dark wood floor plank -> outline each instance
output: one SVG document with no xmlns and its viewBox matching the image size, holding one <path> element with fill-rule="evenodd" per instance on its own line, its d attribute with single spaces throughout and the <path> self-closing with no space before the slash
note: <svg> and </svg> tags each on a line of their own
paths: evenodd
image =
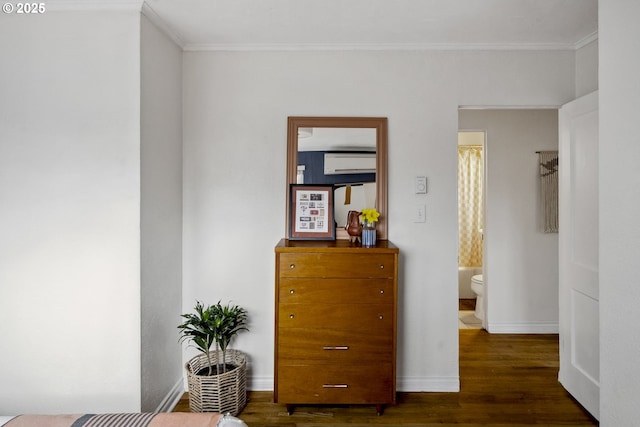
<svg viewBox="0 0 640 427">
<path fill-rule="evenodd" d="M 488 334 L 485 330 L 460 330 L 460 375 L 461 389 L 459 393 L 398 393 L 397 404 L 386 408 L 382 416 L 376 416 L 374 406 L 347 405 L 329 406 L 297 406 L 291 416 L 287 415 L 284 405 L 273 404 L 271 392 L 249 392 L 249 403 L 240 416 L 251 427 L 344 427 L 385 426 L 426 427 L 446 424 L 461 427 L 499 426 L 521 427 L 534 425 L 557 426 L 577 426 L 586 427 L 599 425 L 581 406 L 577 404 L 558 382 L 558 335 L 518 335 Z M 189 411 L 186 393 L 174 411 L 179 412 Z"/>
</svg>

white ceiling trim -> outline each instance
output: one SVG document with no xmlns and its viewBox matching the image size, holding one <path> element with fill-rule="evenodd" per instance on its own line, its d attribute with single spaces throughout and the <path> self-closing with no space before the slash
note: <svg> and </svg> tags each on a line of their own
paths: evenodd
<svg viewBox="0 0 640 427">
<path fill-rule="evenodd" d="M 568 50 L 572 51 L 577 49 L 577 45 L 569 43 L 555 43 L 529 44 L 519 43 L 497 44 L 470 44 L 458 43 L 446 44 L 418 43 L 383 43 L 361 44 L 339 43 L 337 44 L 187 44 L 182 48 L 186 51 L 497 51 L 546 51 L 553 50 L 564 51 Z"/>
<path fill-rule="evenodd" d="M 460 110 L 529 110 L 536 109 L 534 110 L 550 109 L 555 110 L 559 109 L 563 105 L 459 105 L 458 108 Z"/>
<path fill-rule="evenodd" d="M 580 40 L 576 43 L 576 50 L 581 48 L 598 39 L 598 31 L 596 31 Z"/>
<path fill-rule="evenodd" d="M 166 35 L 184 51 L 186 44 L 183 37 L 154 11 L 152 7 L 145 1 L 142 5 L 141 13 L 151 21 L 160 31 Z"/>
</svg>

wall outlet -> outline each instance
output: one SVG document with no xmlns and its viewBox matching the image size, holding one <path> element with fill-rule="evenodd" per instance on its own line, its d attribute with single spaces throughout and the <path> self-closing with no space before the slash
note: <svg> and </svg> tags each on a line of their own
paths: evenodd
<svg viewBox="0 0 640 427">
<path fill-rule="evenodd" d="M 417 205 L 415 206 L 414 215 L 414 222 L 417 223 L 422 223 L 426 222 L 426 205 Z"/>
</svg>

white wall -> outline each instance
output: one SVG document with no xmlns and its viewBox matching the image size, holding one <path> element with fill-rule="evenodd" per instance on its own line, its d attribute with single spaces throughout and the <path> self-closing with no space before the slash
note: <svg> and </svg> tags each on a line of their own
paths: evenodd
<svg viewBox="0 0 640 427">
<path fill-rule="evenodd" d="M 173 396 L 166 396 L 170 390 L 182 396 L 182 351 L 177 339 L 177 329 L 182 311 L 182 50 L 154 26 L 146 17 L 142 15 L 141 28 L 141 376 L 142 411 L 168 410 Z"/>
<path fill-rule="evenodd" d="M 485 285 L 488 304 L 487 315 L 489 332 L 497 333 L 558 333 L 558 234 L 544 234 L 539 195 L 539 167 L 537 150 L 558 150 L 558 114 L 556 109 L 511 109 L 507 110 L 461 110 L 459 117 L 460 129 L 487 130 L 486 161 L 486 173 L 485 266 Z"/>
<path fill-rule="evenodd" d="M 576 98 L 580 97 L 595 91 L 598 89 L 598 41 L 597 39 L 576 50 Z"/>
<path fill-rule="evenodd" d="M 250 310 L 251 331 L 240 336 L 234 346 L 250 353 L 252 389 L 271 389 L 273 378 L 273 344 L 274 246 L 284 234 L 285 202 L 286 117 L 292 115 L 381 116 L 389 117 L 389 237 L 401 249 L 398 369 L 399 390 L 458 390 L 458 379 L 456 143 L 459 105 L 559 105 L 574 98 L 574 52 L 185 52 L 184 65 L 184 310 L 190 310 L 196 298 L 208 302 L 231 299 Z M 425 196 L 413 195 L 413 180 L 419 174 L 429 178 L 429 193 Z M 414 204 L 427 204 L 427 223 L 413 223 Z"/>
<path fill-rule="evenodd" d="M 599 167 L 600 223 L 600 357 L 601 388 L 600 425 L 604 427 L 630 426 L 637 425 L 640 414 L 638 402 L 640 366 L 637 362 L 640 351 L 640 313 L 636 306 L 640 298 L 640 282 L 638 270 L 638 257 L 640 253 L 640 184 L 640 135 L 636 129 L 640 120 L 638 104 L 640 97 L 640 28 L 636 22 L 640 12 L 640 2 L 613 0 L 599 1 L 600 67 L 599 95 L 600 163 Z"/>
<path fill-rule="evenodd" d="M 139 13 L 122 11 L 109 13 L 47 13 L 40 16 L 0 15 L 0 93 L 0 332 L 2 350 L 0 358 L 0 413 L 112 411 L 140 409 L 140 268 L 139 219 L 140 196 L 139 115 Z"/>
</svg>

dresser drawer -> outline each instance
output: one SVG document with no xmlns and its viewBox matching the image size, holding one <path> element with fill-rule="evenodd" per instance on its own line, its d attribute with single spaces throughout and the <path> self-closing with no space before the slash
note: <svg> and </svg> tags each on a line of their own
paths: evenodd
<svg viewBox="0 0 640 427">
<path fill-rule="evenodd" d="M 359 364 L 355 366 L 341 366 L 329 365 L 320 367 L 316 366 L 288 365 L 280 364 L 278 371 L 278 401 L 289 404 L 308 403 L 333 403 L 374 404 L 391 403 L 395 402 L 393 382 L 393 372 L 391 363 L 381 363 L 377 364 Z"/>
<path fill-rule="evenodd" d="M 391 254 L 374 254 L 365 252 L 359 253 L 303 253 L 280 253 L 279 258 L 279 277 L 317 277 L 362 278 L 393 278 L 395 274 L 394 264 L 395 256 Z"/>
<path fill-rule="evenodd" d="M 297 304 L 281 303 L 278 308 L 278 328 L 302 328 L 336 330 L 349 330 L 364 334 L 393 334 L 393 304 L 361 304 L 356 311 L 351 304 Z"/>
<path fill-rule="evenodd" d="M 393 337 L 387 330 L 376 333 L 364 334 L 349 329 L 345 330 L 315 329 L 281 328 L 278 332 L 278 360 L 285 363 L 320 364 L 382 362 L 392 362 L 394 354 Z"/>
<path fill-rule="evenodd" d="M 394 283 L 392 279 L 344 279 L 334 278 L 328 279 L 306 278 L 290 278 L 282 278 L 279 282 L 279 303 L 326 303 L 347 302 L 355 304 L 378 303 L 392 304 L 394 300 Z"/>
</svg>

